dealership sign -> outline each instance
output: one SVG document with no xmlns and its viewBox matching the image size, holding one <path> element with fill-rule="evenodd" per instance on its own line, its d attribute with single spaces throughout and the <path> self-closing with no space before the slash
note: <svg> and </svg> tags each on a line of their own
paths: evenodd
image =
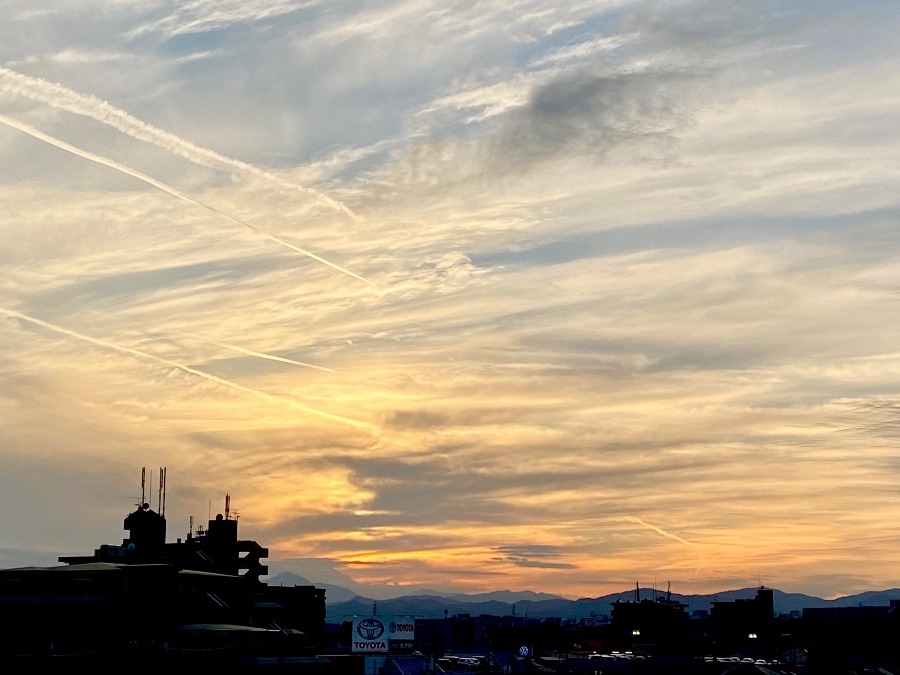
<svg viewBox="0 0 900 675">
<path fill-rule="evenodd" d="M 389 635 L 385 625 L 379 618 L 373 617 L 366 618 L 354 618 L 352 626 L 352 652 L 369 653 L 388 652 Z"/>
<path fill-rule="evenodd" d="M 377 617 L 355 618 L 352 625 L 352 651 L 360 653 L 386 653 L 390 650 L 405 651 L 411 650 L 414 645 L 414 617 L 398 616 L 396 617 Z"/>
<path fill-rule="evenodd" d="M 411 653 L 415 649 L 414 618 L 410 616 L 395 616 L 389 621 L 388 626 L 390 637 L 389 643 L 391 652 L 397 654 Z"/>
<path fill-rule="evenodd" d="M 411 617 L 396 617 L 388 623 L 389 637 L 391 641 L 414 641 L 414 619 Z"/>
</svg>

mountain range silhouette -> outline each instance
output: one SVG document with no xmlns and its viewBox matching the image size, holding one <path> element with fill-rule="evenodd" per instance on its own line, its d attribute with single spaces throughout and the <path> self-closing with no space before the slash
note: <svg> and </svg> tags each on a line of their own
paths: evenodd
<svg viewBox="0 0 900 675">
<path fill-rule="evenodd" d="M 557 617 L 564 619 L 600 618 L 610 616 L 613 602 L 630 602 L 636 599 L 636 589 L 631 589 L 598 597 L 573 600 L 547 593 L 502 590 L 475 594 L 448 594 L 426 591 L 390 598 L 377 599 L 362 596 L 350 589 L 334 584 L 313 582 L 292 572 L 283 572 L 268 578 L 267 585 L 295 586 L 312 585 L 326 590 L 326 622 L 339 623 L 357 616 L 369 616 L 375 611 L 380 615 L 413 616 L 421 618 L 440 618 L 457 615 L 514 615 L 538 619 Z M 773 588 L 775 614 L 787 614 L 809 608 L 867 606 L 889 606 L 892 600 L 900 601 L 900 587 L 828 599 L 799 593 L 787 593 Z M 640 600 L 649 600 L 669 597 L 686 605 L 688 613 L 710 609 L 714 601 L 753 600 L 759 587 L 749 587 L 707 594 L 682 595 L 651 588 L 640 589 Z"/>
</svg>

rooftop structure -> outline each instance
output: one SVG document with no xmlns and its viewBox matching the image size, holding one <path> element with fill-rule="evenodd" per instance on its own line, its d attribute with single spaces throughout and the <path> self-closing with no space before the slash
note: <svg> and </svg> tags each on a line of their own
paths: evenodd
<svg viewBox="0 0 900 675">
<path fill-rule="evenodd" d="M 165 469 L 161 469 L 157 512 L 144 499 L 145 472 L 142 472 L 142 499 L 137 509 L 126 516 L 123 524 L 129 535 L 119 544 L 102 544 L 89 556 L 60 556 L 61 566 L 0 569 L 0 664 L 43 658 L 80 657 L 98 663 L 139 655 L 144 663 L 182 663 L 189 653 L 209 664 L 245 663 L 276 656 L 313 657 L 321 650 L 325 618 L 325 590 L 309 586 L 270 588 L 259 579 L 269 571 L 262 562 L 269 550 L 255 541 L 238 539 L 238 519 L 232 516 L 229 495 L 225 497 L 225 510 L 201 528 L 174 543 L 166 542 L 165 495 Z"/>
</svg>

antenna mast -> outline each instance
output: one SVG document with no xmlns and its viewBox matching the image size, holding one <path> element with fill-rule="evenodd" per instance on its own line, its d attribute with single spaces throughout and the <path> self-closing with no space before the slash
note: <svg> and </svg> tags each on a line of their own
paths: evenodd
<svg viewBox="0 0 900 675">
<path fill-rule="evenodd" d="M 230 508 L 230 494 L 226 493 L 225 504 L 225 520 L 229 520 Z"/>
<path fill-rule="evenodd" d="M 142 489 L 141 503 L 139 504 L 139 508 L 143 508 L 143 506 L 146 500 L 145 482 L 146 472 L 146 467 L 142 467 L 141 489 Z"/>
<path fill-rule="evenodd" d="M 166 478 L 168 477 L 169 471 L 166 467 L 163 467 L 163 499 L 162 508 L 163 512 L 162 513 L 164 519 L 166 515 Z"/>
</svg>

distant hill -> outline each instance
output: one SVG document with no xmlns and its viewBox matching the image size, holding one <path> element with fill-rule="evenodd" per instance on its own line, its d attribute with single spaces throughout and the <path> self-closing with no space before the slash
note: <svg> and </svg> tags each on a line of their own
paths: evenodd
<svg viewBox="0 0 900 675">
<path fill-rule="evenodd" d="M 894 588 L 883 591 L 869 591 L 854 595 L 838 598 L 829 602 L 829 606 L 886 606 L 890 604 L 890 600 L 900 598 L 900 589 Z"/>
<path fill-rule="evenodd" d="M 424 618 L 437 618 L 465 614 L 476 616 L 481 614 L 526 616 L 540 619 L 554 617 L 570 619 L 611 616 L 613 603 L 617 601 L 627 602 L 635 600 L 633 590 L 594 598 L 572 600 L 551 597 L 546 599 L 505 602 L 488 598 L 482 600 L 468 601 L 459 597 L 426 596 L 418 595 L 377 601 L 378 613 L 384 615 L 406 615 Z M 833 600 L 774 590 L 775 613 L 784 614 L 809 608 L 843 606 L 888 606 L 891 599 L 900 599 L 900 588 L 884 591 L 870 592 Z M 753 587 L 705 595 L 684 595 L 671 594 L 671 599 L 686 604 L 688 613 L 698 610 L 710 610 L 714 601 L 730 602 L 740 599 L 750 600 L 755 597 L 757 588 Z M 371 614 L 374 600 L 356 597 L 346 601 L 327 605 L 327 621 L 338 623 L 357 615 Z M 642 593 L 642 599 L 653 599 L 653 591 Z M 657 592 L 657 597 L 663 597 L 665 593 Z"/>
<path fill-rule="evenodd" d="M 560 596 L 551 594 L 529 591 L 516 591 L 503 590 L 476 594 L 454 594 L 446 597 L 456 600 L 468 602 L 496 601 L 500 602 L 515 603 L 525 601 L 558 600 L 565 600 Z"/>
<path fill-rule="evenodd" d="M 514 615 L 541 619 L 555 617 L 570 619 L 611 616 L 613 602 L 627 602 L 635 600 L 635 590 L 630 590 L 598 597 L 572 600 L 550 594 L 527 591 L 499 591 L 475 594 L 448 594 L 424 592 L 388 599 L 375 599 L 361 596 L 352 590 L 338 585 L 312 582 L 291 572 L 283 572 L 268 579 L 268 585 L 312 585 L 325 589 L 327 622 L 338 623 L 356 616 L 371 614 L 375 605 L 380 615 L 414 616 L 421 618 L 439 618 L 457 615 Z M 784 614 L 809 608 L 863 606 L 888 606 L 891 600 L 900 600 L 900 588 L 872 591 L 830 600 L 798 593 L 787 593 L 774 589 L 775 613 Z M 689 613 L 699 610 L 710 611 L 713 601 L 729 602 L 754 599 L 758 587 L 749 587 L 710 594 L 688 595 L 670 593 L 671 599 L 685 604 Z M 665 597 L 667 592 L 651 589 L 640 590 L 641 600 Z"/>
<path fill-rule="evenodd" d="M 489 603 L 496 602 L 510 604 L 525 601 L 556 600 L 566 602 L 561 596 L 530 591 L 515 591 L 504 590 L 475 594 L 447 594 L 434 591 L 419 591 L 412 595 L 399 598 L 412 597 L 418 598 L 427 597 L 448 598 L 457 603 Z M 282 572 L 271 577 L 265 582 L 269 585 L 297 586 L 312 585 L 326 590 L 326 604 L 344 603 L 356 599 L 363 603 L 367 603 L 370 608 L 374 601 L 382 604 L 391 601 L 382 599 L 378 600 L 363 596 L 352 590 L 336 584 L 314 582 L 291 572 Z"/>
<path fill-rule="evenodd" d="M 346 602 L 358 597 L 357 593 L 351 590 L 341 586 L 332 584 L 314 583 L 296 574 L 289 572 L 283 572 L 269 578 L 266 582 L 268 586 L 307 586 L 311 585 L 319 588 L 323 588 L 326 592 L 326 604 L 330 604 Z"/>
</svg>

